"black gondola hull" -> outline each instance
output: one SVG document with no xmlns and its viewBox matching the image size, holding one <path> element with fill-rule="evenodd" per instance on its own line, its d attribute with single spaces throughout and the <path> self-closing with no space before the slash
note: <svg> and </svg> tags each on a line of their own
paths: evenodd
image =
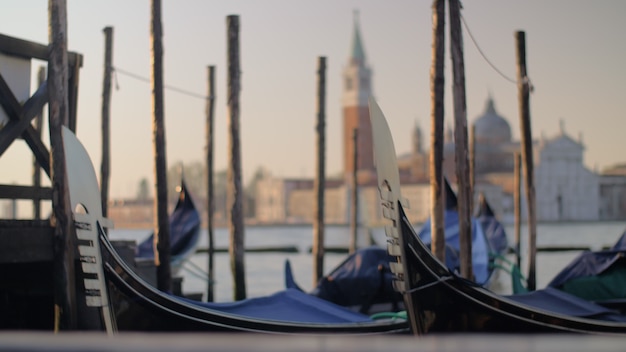
<svg viewBox="0 0 626 352">
<path fill-rule="evenodd" d="M 147 284 L 130 269 L 117 254 L 105 236 L 100 236 L 106 278 L 109 289 L 111 302 L 117 322 L 118 330 L 123 331 L 213 331 L 217 332 L 232 331 L 271 333 L 356 334 L 370 334 L 403 333 L 409 332 L 408 324 L 402 320 L 346 323 L 334 323 L 330 324 L 290 322 L 260 319 L 225 313 L 209 309 L 174 298 Z"/>
<path fill-rule="evenodd" d="M 560 332 L 612 334 L 626 334 L 626 324 L 624 323 L 573 317 L 527 306 L 498 295 L 452 273 L 438 261 L 418 238 L 400 205 L 401 215 L 401 233 L 405 256 L 399 260 L 404 261 L 404 278 L 408 283 L 404 298 L 412 303 L 408 310 L 408 315 L 414 334 L 471 332 L 492 333 L 527 333 Z"/>
</svg>

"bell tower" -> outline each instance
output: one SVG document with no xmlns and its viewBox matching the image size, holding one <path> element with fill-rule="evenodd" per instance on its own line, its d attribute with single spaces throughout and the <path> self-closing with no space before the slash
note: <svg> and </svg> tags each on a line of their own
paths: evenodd
<svg viewBox="0 0 626 352">
<path fill-rule="evenodd" d="M 373 156 L 372 130 L 369 115 L 369 98 L 372 94 L 372 72 L 367 63 L 359 28 L 358 10 L 354 12 L 354 31 L 350 56 L 343 73 L 343 97 L 342 101 L 343 111 L 344 173 L 345 179 L 350 179 L 354 169 L 354 145 L 353 132 L 355 128 L 358 132 L 357 145 L 357 161 L 356 165 L 358 182 L 367 182 L 375 176 Z"/>
</svg>

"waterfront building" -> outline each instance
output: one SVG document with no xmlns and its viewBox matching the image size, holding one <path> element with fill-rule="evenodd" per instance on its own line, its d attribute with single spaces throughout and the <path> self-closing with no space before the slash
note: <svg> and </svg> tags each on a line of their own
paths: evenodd
<svg viewBox="0 0 626 352">
<path fill-rule="evenodd" d="M 577 141 L 566 134 L 562 125 L 560 133 L 549 140 L 544 137 L 533 143 L 533 150 L 537 221 L 588 221 L 626 218 L 626 171 L 626 167 L 617 168 L 611 173 L 601 175 L 587 168 L 583 163 L 584 147 L 581 139 Z M 343 175 L 338 178 L 326 180 L 325 197 L 325 223 L 350 223 L 353 170 L 357 167 L 358 203 L 361 222 L 372 224 L 382 223 L 374 163 L 368 101 L 373 91 L 373 73 L 367 62 L 358 20 L 355 16 L 351 51 L 343 75 Z M 494 99 L 490 94 L 486 101 L 484 112 L 474 120 L 475 179 L 474 194 L 474 206 L 482 192 L 498 217 L 504 221 L 513 221 L 514 158 L 521 150 L 520 140 L 514 140 L 509 122 L 497 112 Z M 260 180 L 256 197 L 257 221 L 262 223 L 309 222 L 313 221 L 313 180 L 279 179 L 269 175 L 267 180 Z M 429 152 L 425 146 L 422 130 L 417 121 L 412 133 L 412 148 L 407 152 L 397 156 L 403 195 L 408 201 L 408 217 L 414 221 L 423 223 L 430 215 Z M 444 132 L 443 174 L 456 189 L 455 150 L 452 127 L 448 126 Z M 355 166 L 353 135 L 354 129 L 358 130 L 358 159 Z M 527 210 L 522 178 L 522 219 L 526 217 Z"/>
<path fill-rule="evenodd" d="M 542 138 L 538 150 L 539 159 L 535 170 L 536 184 L 536 195 L 537 217 L 539 221 L 574 221 L 589 220 L 594 221 L 600 219 L 600 189 L 599 176 L 584 166 L 583 161 L 584 146 L 581 138 L 578 142 L 565 133 L 562 122 L 560 134 L 550 139 Z"/>
</svg>

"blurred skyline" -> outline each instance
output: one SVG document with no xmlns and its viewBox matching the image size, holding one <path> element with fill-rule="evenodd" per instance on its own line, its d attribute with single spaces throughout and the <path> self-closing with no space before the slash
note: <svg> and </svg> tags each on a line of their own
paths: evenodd
<svg viewBox="0 0 626 352">
<path fill-rule="evenodd" d="M 316 81 L 317 57 L 327 57 L 326 108 L 326 144 L 327 176 L 340 173 L 342 165 L 342 76 L 351 48 L 356 10 L 366 56 L 373 73 L 373 93 L 388 119 L 398 153 L 410 151 L 411 133 L 416 124 L 422 128 L 426 148 L 430 142 L 430 78 L 432 31 L 431 1 L 321 0 L 317 1 L 255 0 L 222 1 L 188 0 L 180 1 L 162 0 L 164 83 L 192 94 L 164 89 L 167 165 L 204 161 L 205 133 L 205 101 L 208 65 L 216 65 L 215 171 L 227 168 L 226 51 L 226 16 L 240 15 L 240 46 L 242 82 L 240 119 L 244 184 L 261 165 L 279 177 L 313 177 L 315 168 Z M 625 161 L 618 148 L 626 127 L 624 95 L 626 44 L 622 38 L 626 25 L 621 18 L 626 11 L 626 1 L 559 0 L 548 1 L 476 0 L 463 3 L 462 15 L 479 49 L 464 26 L 463 35 L 468 126 L 483 113 L 488 96 L 493 96 L 497 112 L 510 123 L 514 139 L 519 139 L 517 86 L 508 80 L 516 77 L 514 31 L 526 31 L 527 70 L 535 89 L 530 98 L 533 139 L 558 135 L 561 120 L 567 133 L 575 139 L 584 138 L 586 166 L 599 169 Z M 111 164 L 110 197 L 135 197 L 141 178 L 153 179 L 154 165 L 150 84 L 123 73 L 150 78 L 150 1 L 67 1 L 68 18 L 68 49 L 84 55 L 84 63 L 80 73 L 77 131 L 99 174 L 101 154 L 101 115 L 104 50 L 104 26 L 114 27 L 113 65 L 120 70 L 113 78 L 111 109 Z M 44 44 L 48 42 L 48 0 L 4 0 L 0 20 L 0 33 Z M 24 142 L 16 141 L 0 159 L 0 184 L 31 184 L 31 156 Z M 451 62 L 449 52 L 449 33 L 446 29 L 446 86 L 445 126 L 453 126 Z M 33 63 L 35 73 L 40 63 Z"/>
</svg>

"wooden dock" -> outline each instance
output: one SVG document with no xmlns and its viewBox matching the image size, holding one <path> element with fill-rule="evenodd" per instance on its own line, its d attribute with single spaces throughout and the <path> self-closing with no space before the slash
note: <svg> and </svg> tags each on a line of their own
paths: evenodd
<svg viewBox="0 0 626 352">
<path fill-rule="evenodd" d="M 71 332 L 58 334 L 34 332 L 0 332 L 0 351 L 40 351 L 44 352 L 59 351 L 69 352 L 76 351 L 124 351 L 145 352 L 176 351 L 180 352 L 239 351 L 305 352 L 324 351 L 355 351 L 362 352 L 385 351 L 408 351 L 412 352 L 425 351 L 451 352 L 462 351 L 472 352 L 509 351 L 552 351 L 583 352 L 623 351 L 626 344 L 626 337 L 574 335 L 485 335 L 481 334 L 463 335 L 445 335 L 418 337 L 407 335 L 348 336 L 330 335 L 321 336 L 295 335 L 225 334 L 201 333 L 189 334 L 157 333 L 120 333 L 111 337 L 103 333 Z"/>
</svg>

